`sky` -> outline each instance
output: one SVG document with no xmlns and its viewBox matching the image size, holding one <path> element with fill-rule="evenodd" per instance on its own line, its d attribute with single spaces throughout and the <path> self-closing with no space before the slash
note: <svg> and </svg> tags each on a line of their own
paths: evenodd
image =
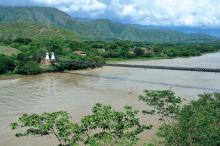
<svg viewBox="0 0 220 146">
<path fill-rule="evenodd" d="M 220 0 L 0 0 L 0 5 L 21 6 L 27 5 L 55 7 L 61 10 L 66 12 L 74 17 L 89 18 L 95 19 L 96 18 L 105 18 L 110 19 L 114 21 L 119 21 L 125 23 L 139 24 L 146 25 L 159 25 L 192 26 L 199 26 L 220 27 Z"/>
</svg>

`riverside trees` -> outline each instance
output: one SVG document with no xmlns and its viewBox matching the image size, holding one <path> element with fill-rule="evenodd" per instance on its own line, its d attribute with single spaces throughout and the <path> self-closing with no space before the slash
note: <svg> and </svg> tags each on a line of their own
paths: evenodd
<svg viewBox="0 0 220 146">
<path fill-rule="evenodd" d="M 44 113 L 40 115 L 35 114 L 29 115 L 25 114 L 20 117 L 17 122 L 11 124 L 12 129 L 25 129 L 25 132 L 16 134 L 17 137 L 34 135 L 43 136 L 52 134 L 57 138 L 59 142 L 59 146 L 71 146 L 76 145 L 80 143 L 84 143 L 86 145 L 96 146 L 103 145 L 124 145 L 128 146 L 131 145 L 135 145 L 139 139 L 138 136 L 141 133 L 146 130 L 151 129 L 152 125 L 141 125 L 137 116 L 138 111 L 128 106 L 124 107 L 124 111 L 122 112 L 115 111 L 112 107 L 103 105 L 98 103 L 92 109 L 92 114 L 87 116 L 83 117 L 80 123 L 73 123 L 68 113 L 62 111 L 51 113 Z"/>
<path fill-rule="evenodd" d="M 180 97 L 175 96 L 174 92 L 170 90 L 158 91 L 154 91 L 146 90 L 144 95 L 138 97 L 140 100 L 145 102 L 149 106 L 154 109 L 150 111 L 144 111 L 144 113 L 151 114 L 157 114 L 162 122 L 163 122 L 158 131 L 157 135 L 162 138 L 162 145 L 169 146 L 219 146 L 220 144 L 220 93 L 207 93 L 199 95 L 199 99 L 191 102 L 181 107 L 180 105 L 181 101 Z"/>
<path fill-rule="evenodd" d="M 148 58 L 152 57 L 163 58 L 186 57 L 200 55 L 204 53 L 213 52 L 219 50 L 220 46 L 218 42 L 196 43 L 183 43 L 175 44 L 157 43 L 141 42 L 123 41 L 119 40 L 91 41 L 83 40 L 79 41 L 75 41 L 70 39 L 63 39 L 63 37 L 39 37 L 38 39 L 34 39 L 18 37 L 18 38 L 9 38 L 5 41 L 0 39 L 0 45 L 12 47 L 18 50 L 19 55 L 18 53 L 13 58 L 9 56 L 7 57 L 12 59 L 16 62 L 14 65 L 20 68 L 28 62 L 34 63 L 40 65 L 40 61 L 46 52 L 54 52 L 59 61 L 82 61 L 98 63 L 102 63 L 106 60 L 117 59 L 144 58 Z M 33 73 L 28 71 L 33 69 L 31 68 L 26 68 L 29 70 L 18 72 L 15 69 L 14 73 L 22 73 L 29 74 Z M 81 56 L 74 53 L 76 51 L 82 51 L 86 53 L 86 56 Z M 7 70 L 7 66 L 1 65 L 0 63 L 0 68 L 3 68 L 4 72 L 12 72 Z M 54 71 L 60 70 L 62 63 Z M 0 57 L 0 62 L 4 61 L 4 57 Z M 50 68 L 49 72 L 53 71 Z M 85 65 L 86 68 L 90 66 Z"/>
</svg>

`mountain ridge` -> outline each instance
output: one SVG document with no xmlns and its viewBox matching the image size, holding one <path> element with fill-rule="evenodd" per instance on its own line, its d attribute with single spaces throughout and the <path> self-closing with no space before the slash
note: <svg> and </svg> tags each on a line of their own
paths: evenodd
<svg viewBox="0 0 220 146">
<path fill-rule="evenodd" d="M 171 42 L 197 41 L 208 41 L 216 39 L 208 35 L 194 34 L 188 34 L 172 30 L 150 29 L 145 29 L 139 28 L 133 25 L 113 22 L 107 19 L 99 19 L 88 21 L 90 20 L 83 21 L 83 19 L 80 21 L 73 18 L 68 14 L 55 8 L 48 7 L 28 6 L 16 7 L 0 6 L 0 23 L 28 23 L 26 22 L 38 23 L 47 26 L 63 28 L 70 30 L 77 33 L 83 37 L 89 39 L 93 39 L 97 40 L 102 39 L 107 40 L 111 39 L 126 40 L 135 41 L 158 42 L 164 43 Z"/>
</svg>

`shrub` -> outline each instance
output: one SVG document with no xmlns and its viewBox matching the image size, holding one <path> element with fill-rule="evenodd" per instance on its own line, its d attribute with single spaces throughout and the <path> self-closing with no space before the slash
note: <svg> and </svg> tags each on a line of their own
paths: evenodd
<svg viewBox="0 0 220 146">
<path fill-rule="evenodd" d="M 16 72 L 20 74 L 31 75 L 38 74 L 42 72 L 42 70 L 39 65 L 39 64 L 36 63 L 32 61 L 31 61 L 27 62 L 28 63 L 18 65 L 16 69 Z"/>
<path fill-rule="evenodd" d="M 177 119 L 174 123 L 162 125 L 159 130 L 158 135 L 164 138 L 164 141 L 163 141 L 166 146 L 170 146 L 174 145 L 183 146 L 187 145 L 190 146 L 219 146 L 220 144 L 220 94 L 218 93 L 215 93 L 211 94 L 204 94 L 200 95 L 200 99 L 196 101 L 191 102 L 189 105 L 185 105 L 180 111 L 177 115 Z"/>
<path fill-rule="evenodd" d="M 0 55 L 0 73 L 7 73 L 5 72 L 13 71 L 15 67 L 15 63 L 12 57 L 9 57 L 4 55 Z"/>
</svg>

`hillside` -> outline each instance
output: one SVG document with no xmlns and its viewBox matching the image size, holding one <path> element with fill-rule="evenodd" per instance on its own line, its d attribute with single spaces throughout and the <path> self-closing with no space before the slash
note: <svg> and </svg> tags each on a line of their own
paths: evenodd
<svg viewBox="0 0 220 146">
<path fill-rule="evenodd" d="M 67 39 L 70 40 L 80 41 L 81 39 L 79 35 L 73 32 L 68 31 L 64 29 L 49 28 L 43 25 L 36 24 L 30 23 L 25 23 L 27 24 L 21 23 L 10 23 L 8 24 L 1 24 L 0 27 L 0 38 L 3 39 L 15 39 L 21 37 L 29 38 L 34 40 L 43 39 L 53 38 L 55 39 L 57 38 L 65 40 Z"/>
<path fill-rule="evenodd" d="M 186 34 L 181 32 L 170 30 L 165 30 L 153 28 L 151 29 L 144 29 L 133 26 L 135 25 L 122 24 L 113 22 L 109 20 L 103 19 L 99 19 L 97 20 L 93 20 L 85 22 L 83 23 L 87 26 L 87 30 L 86 32 L 82 32 L 78 31 L 81 35 L 86 36 L 91 39 L 97 38 L 102 39 L 115 39 L 126 40 L 137 41 L 158 42 L 162 43 L 171 42 L 189 42 L 202 41 L 206 41 L 214 39 L 215 38 L 208 35 L 198 34 Z"/>
<path fill-rule="evenodd" d="M 215 39 L 215 38 L 208 35 L 194 34 L 187 34 L 171 30 L 163 30 L 154 28 L 150 29 L 145 29 L 139 28 L 133 25 L 130 25 L 113 22 L 109 20 L 104 19 L 92 20 L 88 20 L 74 19 L 69 15 L 55 8 L 39 7 L 10 7 L 0 6 L 0 23 L 38 23 L 43 25 L 64 28 L 76 32 L 82 36 L 88 39 L 99 40 L 97 39 L 108 40 L 116 39 L 123 40 L 137 41 L 158 42 L 162 43 L 173 42 L 192 42 L 209 41 Z"/>
<path fill-rule="evenodd" d="M 0 56 L 1 54 L 5 55 L 9 55 L 9 56 L 18 54 L 19 52 L 20 51 L 16 49 L 11 47 L 1 46 L 0 47 Z"/>
</svg>

